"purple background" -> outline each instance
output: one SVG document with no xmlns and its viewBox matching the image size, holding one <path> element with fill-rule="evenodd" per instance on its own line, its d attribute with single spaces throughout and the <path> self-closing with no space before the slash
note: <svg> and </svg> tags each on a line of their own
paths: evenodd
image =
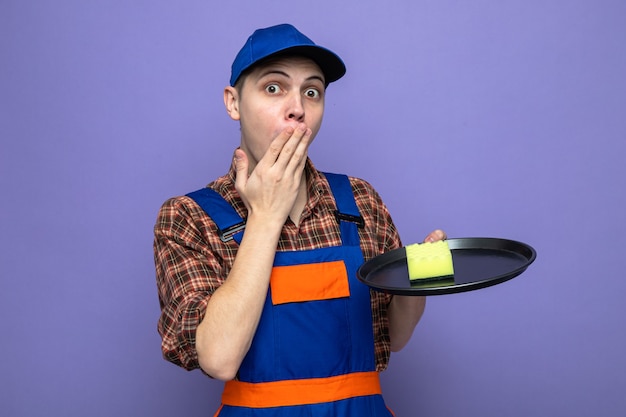
<svg viewBox="0 0 626 417">
<path fill-rule="evenodd" d="M 626 336 L 624 331 L 626 280 L 624 276 L 626 145 L 626 3 L 617 0 L 539 1 L 366 0 L 300 2 L 272 1 L 0 1 L 0 183 L 2 194 L 0 225 L 0 379 L 1 416 L 209 416 L 217 406 L 222 385 L 196 372 L 188 373 L 162 360 L 156 326 L 158 307 L 152 257 L 152 228 L 159 205 L 167 198 L 196 189 L 227 170 L 239 131 L 223 110 L 222 93 L 234 55 L 254 28 L 290 21 L 318 42 L 340 53 L 348 67 L 347 77 L 329 88 L 325 123 L 310 154 L 319 168 L 368 178 L 386 200 L 406 244 L 420 240 L 433 228 L 444 228 L 450 237 L 489 236 L 523 240 L 538 249 L 538 259 L 524 275 L 498 286 L 472 293 L 430 298 L 425 316 L 406 350 L 394 355 L 382 382 L 387 401 L 399 416 L 623 416 L 626 409 Z"/>
</svg>

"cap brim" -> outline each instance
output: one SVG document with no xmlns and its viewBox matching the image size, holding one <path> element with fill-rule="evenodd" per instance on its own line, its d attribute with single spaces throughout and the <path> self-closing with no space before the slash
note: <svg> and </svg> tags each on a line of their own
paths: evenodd
<svg viewBox="0 0 626 417">
<path fill-rule="evenodd" d="M 310 45 L 304 45 L 300 46 L 293 46 L 277 52 L 270 56 L 287 55 L 295 55 L 307 57 L 315 61 L 325 75 L 326 84 L 336 81 L 342 77 L 346 72 L 346 68 L 341 58 L 331 51 L 323 47 Z"/>
</svg>

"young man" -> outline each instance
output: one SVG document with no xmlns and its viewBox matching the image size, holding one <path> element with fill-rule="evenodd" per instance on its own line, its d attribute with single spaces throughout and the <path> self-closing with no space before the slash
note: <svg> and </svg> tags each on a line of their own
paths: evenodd
<svg viewBox="0 0 626 417">
<path fill-rule="evenodd" d="M 201 368 L 209 376 L 226 381 L 218 416 L 391 416 L 382 399 L 378 373 L 386 368 L 391 351 L 398 351 L 407 343 L 424 310 L 425 298 L 392 296 L 372 291 L 356 279 L 356 269 L 366 260 L 403 245 L 388 212 L 376 191 L 364 180 L 316 171 L 306 152 L 321 127 L 327 85 L 345 75 L 345 65 L 336 54 L 317 45 L 290 25 L 280 25 L 254 31 L 232 64 L 231 84 L 224 89 L 224 103 L 229 116 L 241 124 L 241 138 L 229 172 L 199 191 L 168 200 L 160 210 L 155 229 L 155 259 L 161 311 L 159 326 L 165 359 L 187 369 Z M 438 229 L 425 238 L 432 241 L 446 238 Z"/>
</svg>

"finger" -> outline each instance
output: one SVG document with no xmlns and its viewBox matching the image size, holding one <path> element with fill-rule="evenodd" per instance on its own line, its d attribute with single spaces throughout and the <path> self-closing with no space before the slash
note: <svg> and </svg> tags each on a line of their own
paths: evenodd
<svg viewBox="0 0 626 417">
<path fill-rule="evenodd" d="M 299 177 L 302 173 L 307 159 L 308 153 L 308 149 L 312 139 L 312 130 L 307 128 L 297 145 L 291 157 L 288 162 L 288 165 L 286 169 L 287 173 L 293 173 Z"/>
<path fill-rule="evenodd" d="M 247 156 L 244 151 L 240 149 L 236 149 L 234 154 L 233 161 L 236 176 L 235 183 L 236 189 L 240 190 L 244 188 L 247 182 L 248 178 L 248 170 L 249 164 Z"/>
<path fill-rule="evenodd" d="M 288 127 L 281 132 L 277 137 L 272 140 L 268 149 L 264 155 L 259 162 L 259 164 L 265 164 L 269 166 L 274 165 L 283 151 L 285 145 L 291 138 L 294 134 L 295 130 L 293 127 Z"/>
<path fill-rule="evenodd" d="M 433 231 L 424 239 L 424 242 L 433 242 L 447 239 L 447 236 L 445 232 L 439 229 L 437 229 Z"/>
<path fill-rule="evenodd" d="M 282 148 L 275 163 L 279 167 L 283 169 L 289 165 L 295 163 L 296 166 L 305 157 L 312 132 L 305 124 L 301 123 L 293 130 L 291 135 Z"/>
</svg>

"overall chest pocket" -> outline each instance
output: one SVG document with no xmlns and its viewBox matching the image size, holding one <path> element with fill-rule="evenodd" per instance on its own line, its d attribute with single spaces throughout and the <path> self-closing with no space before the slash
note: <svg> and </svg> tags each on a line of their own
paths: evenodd
<svg viewBox="0 0 626 417">
<path fill-rule="evenodd" d="M 270 282 L 272 304 L 277 305 L 295 302 L 316 301 L 327 300 L 346 297 L 350 297 L 350 291 L 347 270 L 344 261 L 335 261 L 285 266 L 275 266 L 272 271 Z"/>
</svg>

